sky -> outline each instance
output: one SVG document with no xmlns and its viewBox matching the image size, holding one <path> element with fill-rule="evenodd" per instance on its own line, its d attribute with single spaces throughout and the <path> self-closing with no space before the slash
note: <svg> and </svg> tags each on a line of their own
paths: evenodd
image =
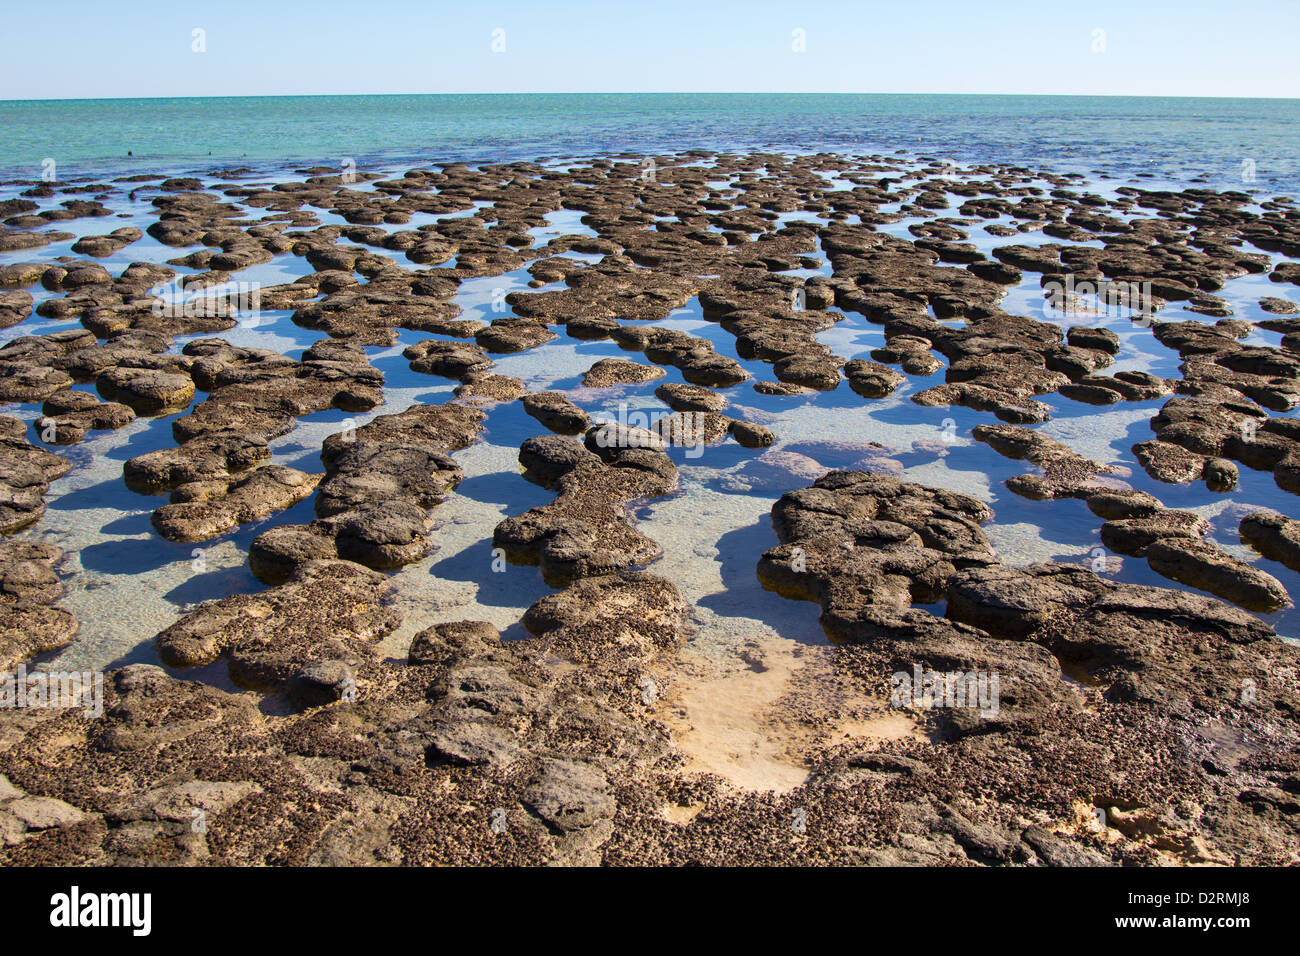
<svg viewBox="0 0 1300 956">
<path fill-rule="evenodd" d="M 590 92 L 781 92 L 956 93 L 1300 97 L 1300 72 L 1295 51 L 1300 32 L 1300 0 L 862 0 L 782 2 L 763 0 L 533 0 L 526 2 L 407 0 L 226 0 L 222 2 L 67 0 L 54 6 L 31 3 L 10 6 L 5 18 L 10 38 L 0 71 L 0 99 L 392 93 Z"/>
</svg>

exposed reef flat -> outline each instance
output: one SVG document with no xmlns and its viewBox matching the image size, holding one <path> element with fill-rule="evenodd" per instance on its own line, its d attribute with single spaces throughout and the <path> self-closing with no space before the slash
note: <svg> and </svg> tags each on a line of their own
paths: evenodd
<svg viewBox="0 0 1300 956">
<path fill-rule="evenodd" d="M 63 198 L 57 183 L 0 202 L 0 612 L 0 671 L 56 672 L 100 622 L 77 618 L 71 589 L 94 570 L 138 574 L 157 553 L 66 548 L 51 526 L 55 506 L 91 509 L 103 483 L 134 500 L 138 548 L 193 562 L 202 585 L 173 582 L 167 619 L 102 661 L 136 660 L 106 669 L 101 715 L 76 707 L 0 707 L 0 862 L 7 864 L 803 864 L 1018 865 L 1293 864 L 1300 860 L 1300 652 L 1281 636 L 1300 563 L 1300 531 L 1283 508 L 1300 489 L 1300 307 L 1272 292 L 1299 277 L 1300 216 L 1290 200 L 1227 190 L 1094 189 L 1078 176 L 897 158 L 696 153 L 337 174 L 317 169 L 274 182 L 233 174 L 105 184 L 94 199 Z M 999 551 L 1006 511 L 1101 542 L 1101 555 L 1018 561 Z M 1085 434 L 1064 408 L 1132 414 L 1129 432 Z M 720 590 L 675 572 L 719 555 Z M 150 212 L 108 229 L 129 188 Z M 879 431 L 864 438 L 835 430 L 854 415 Z M 529 580 L 507 598 L 493 583 Z"/>
</svg>

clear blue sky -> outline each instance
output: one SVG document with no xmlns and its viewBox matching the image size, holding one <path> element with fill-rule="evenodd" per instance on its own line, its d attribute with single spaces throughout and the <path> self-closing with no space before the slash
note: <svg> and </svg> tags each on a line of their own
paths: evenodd
<svg viewBox="0 0 1300 956">
<path fill-rule="evenodd" d="M 53 5 L 31 1 L 8 6 L 0 99 L 96 97 L 457 92 L 632 92 L 665 91 L 1024 93 L 1300 97 L 1296 48 L 1300 35 L 1300 0 L 844 0 L 840 2 L 769 2 L 765 0 L 566 0 L 522 2 L 399 0 L 227 0 L 200 4 L 169 0 L 71 0 Z M 205 30 L 206 53 L 192 52 L 194 29 Z M 493 30 L 503 29 L 505 52 L 493 53 Z M 805 52 L 795 52 L 796 30 L 804 31 Z"/>
</svg>

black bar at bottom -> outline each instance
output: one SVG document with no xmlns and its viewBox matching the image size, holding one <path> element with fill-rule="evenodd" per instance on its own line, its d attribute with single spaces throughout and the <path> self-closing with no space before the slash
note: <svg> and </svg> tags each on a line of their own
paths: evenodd
<svg viewBox="0 0 1300 956">
<path fill-rule="evenodd" d="M 914 927 L 923 939 L 959 931 L 961 922 L 1048 932 L 1071 940 L 1196 933 L 1227 943 L 1254 929 L 1283 926 L 1280 910 L 1293 887 L 1285 871 L 1256 869 L 660 869 L 656 870 L 314 869 L 152 869 L 148 870 L 14 869 L 0 871 L 0 898 L 14 918 L 6 941 L 16 950 L 26 937 L 94 935 L 126 942 L 240 939 L 248 932 L 261 941 L 336 947 L 355 941 L 373 945 L 389 932 L 477 926 L 488 931 L 550 927 L 568 934 L 601 929 L 612 919 L 629 931 L 644 922 L 644 932 L 704 924 L 740 934 L 785 923 L 804 933 L 819 925 L 874 935 L 881 923 Z"/>
</svg>

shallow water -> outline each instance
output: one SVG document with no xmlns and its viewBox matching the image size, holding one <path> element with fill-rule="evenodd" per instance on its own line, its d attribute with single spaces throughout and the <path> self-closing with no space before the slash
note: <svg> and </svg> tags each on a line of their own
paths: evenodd
<svg viewBox="0 0 1300 956">
<path fill-rule="evenodd" d="M 201 600 L 263 589 L 245 564 L 250 541 L 269 527 L 312 520 L 312 499 L 201 545 L 169 543 L 153 533 L 148 516 L 163 500 L 129 491 L 121 479 L 124 460 L 173 443 L 169 426 L 181 413 L 140 419 L 118 432 L 93 432 L 79 445 L 58 449 L 75 467 L 51 486 L 46 517 L 20 536 L 53 541 L 64 549 L 69 594 L 61 603 L 82 622 L 78 641 L 45 664 L 67 670 L 156 661 L 151 637 Z M 749 382 L 720 390 L 732 403 L 726 414 L 765 424 L 778 435 L 774 450 L 795 450 L 828 467 L 853 467 L 876 442 L 904 466 L 904 479 L 965 492 L 991 504 L 996 517 L 985 527 L 1003 562 L 1018 566 L 1043 561 L 1089 563 L 1100 554 L 1099 520 L 1078 500 L 1035 502 L 1009 493 L 1002 482 L 1033 467 L 1004 457 L 970 436 L 975 425 L 992 421 L 991 415 L 962 408 L 923 408 L 910 396 L 943 380 L 943 369 L 928 377 L 912 377 L 888 398 L 867 401 L 847 388 L 783 397 L 760 395 Z M 678 585 L 694 607 L 692 649 L 706 656 L 753 644 L 780 656 L 786 643 L 823 645 L 816 607 L 764 592 L 754 575 L 758 555 L 776 543 L 768 515 L 777 496 L 811 479 L 755 475 L 754 452 L 729 442 L 701 450 L 671 449 L 681 476 L 677 493 L 634 506 L 641 530 L 665 550 L 653 569 Z M 497 522 L 552 500 L 553 494 L 522 478 L 516 459 L 520 442 L 545 430 L 515 403 L 490 406 L 481 440 L 454 455 L 466 474 L 460 487 L 436 510 L 438 551 L 392 575 L 405 623 L 381 644 L 384 652 L 401 658 L 414 632 L 442 620 L 489 620 L 510 637 L 523 636 L 517 620 L 531 603 L 550 591 L 535 567 L 500 565 L 491 544 Z M 1213 521 L 1212 539 L 1237 556 L 1266 568 L 1294 594 L 1300 594 L 1300 575 L 1254 554 L 1236 539 L 1237 522 L 1248 507 L 1295 512 L 1294 498 L 1277 488 L 1270 475 L 1243 467 L 1239 488 L 1226 496 L 1195 485 L 1163 485 L 1147 477 L 1128 449 L 1153 435 L 1147 422 L 1165 400 L 1094 407 L 1055 394 L 1039 397 L 1053 409 L 1053 419 L 1038 428 L 1085 456 L 1127 469 L 1120 477 L 1174 507 L 1195 510 Z M 495 357 L 497 373 L 521 377 L 530 391 L 561 389 L 596 420 L 636 411 L 664 414 L 670 410 L 653 395 L 657 384 L 685 381 L 675 367 L 651 383 L 600 390 L 581 387 L 580 376 L 593 362 L 608 355 L 647 361 L 612 342 L 575 340 L 562 332 L 560 339 L 527 352 Z M 448 401 L 457 382 L 411 372 L 400 351 L 428 334 L 402 331 L 396 346 L 366 350 L 386 378 L 384 406 L 363 414 L 328 411 L 307 416 L 271 446 L 275 462 L 319 472 L 319 445 L 329 434 L 411 405 Z M 1122 312 L 1085 320 L 1114 330 L 1124 342 L 1119 361 L 1104 373 L 1133 368 L 1175 377 L 1180 358 Z M 322 334 L 293 325 L 288 311 L 270 311 L 220 336 L 235 344 L 271 348 L 296 357 Z M 456 299 L 466 317 L 488 321 L 499 315 L 501 290 L 528 289 L 532 276 L 522 271 L 463 282 Z M 883 330 L 853 312 L 818 337 L 844 359 L 864 357 L 884 342 Z M 149 204 L 120 195 L 105 201 L 120 216 L 77 220 L 53 226 L 80 236 L 153 221 Z M 721 353 L 737 358 L 734 337 L 703 316 L 696 299 L 658 324 L 709 339 Z M 1260 320 L 1259 297 L 1287 292 L 1261 275 L 1232 280 L 1221 293 L 1239 318 Z M 278 284 L 313 271 L 306 261 L 286 254 L 233 275 L 236 282 Z M 114 274 L 133 261 L 166 261 L 190 250 L 163 246 L 148 236 L 99 261 Z M 1151 571 L 1145 561 L 1101 553 L 1110 576 L 1121 581 L 1181 588 Z M 1037 275 L 1030 273 L 1003 301 L 1008 312 L 1047 317 Z M 564 234 L 593 234 L 576 211 L 562 210 L 532 232 L 538 245 Z M 0 341 L 75 326 L 76 322 L 33 317 L 0 334 Z M 999 244 L 1053 241 L 1037 232 L 1004 239 L 985 234 L 981 223 L 973 226 L 970 241 L 986 252 Z M 41 249 L 0 255 L 0 264 L 70 255 L 71 240 Z M 1300 616 L 1292 608 L 1264 617 L 1287 639 L 1300 636 Z M 774 379 L 770 364 L 740 359 L 755 381 Z M 0 407 L 31 422 L 40 412 L 32 403 Z M 1160 318 L 1201 318 L 1174 303 Z M 911 217 L 882 230 L 905 236 Z M 1256 332 L 1256 340 L 1276 345 L 1276 333 Z M 1077 188 L 1100 192 L 1106 184 L 1091 180 Z M 827 264 L 794 274 L 830 274 Z M 388 176 L 405 170 L 397 166 L 374 170 Z M 343 220 L 313 209 L 323 223 Z M 403 255 L 371 248 L 409 266 Z M 223 683 L 217 666 L 202 675 Z M 912 450 L 938 441 L 939 452 Z M 52 295 L 34 287 L 37 303 Z M 781 217 L 817 220 L 805 212 Z M 567 254 L 591 263 L 600 256 Z"/>
</svg>

